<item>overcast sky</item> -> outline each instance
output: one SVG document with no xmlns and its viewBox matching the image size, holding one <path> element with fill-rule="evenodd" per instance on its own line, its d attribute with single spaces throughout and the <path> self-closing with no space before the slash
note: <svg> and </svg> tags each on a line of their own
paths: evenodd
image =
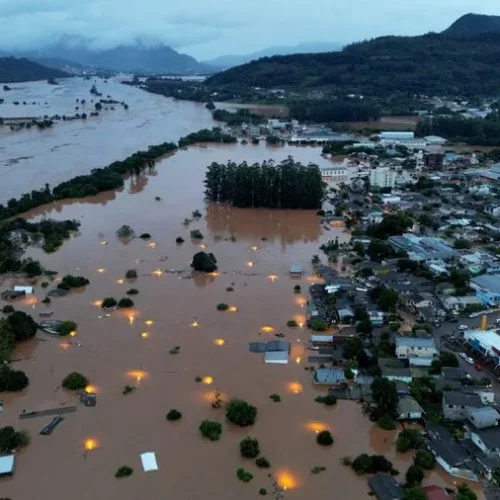
<svg viewBox="0 0 500 500">
<path fill-rule="evenodd" d="M 89 37 L 101 46 L 111 46 L 132 41 L 138 38 L 164 42 L 181 51 L 202 59 L 225 54 L 246 53 L 277 45 L 292 45 L 309 41 L 351 42 L 388 34 L 413 35 L 442 30 L 463 14 L 470 12 L 500 15 L 500 0 L 317 0 L 313 1 L 295 0 L 252 0 L 248 2 L 237 0 L 79 0 L 0 0 L 0 49 L 30 48 L 52 42 L 65 35 Z"/>
</svg>

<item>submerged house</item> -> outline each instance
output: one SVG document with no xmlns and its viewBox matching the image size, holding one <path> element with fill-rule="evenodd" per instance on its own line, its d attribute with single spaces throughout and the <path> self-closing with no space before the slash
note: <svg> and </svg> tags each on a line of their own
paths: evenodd
<svg viewBox="0 0 500 500">
<path fill-rule="evenodd" d="M 337 368 L 334 367 L 330 368 L 319 368 L 315 371 L 313 379 L 313 383 L 316 385 L 327 385 L 331 386 L 346 382 L 346 380 L 343 368 Z"/>
<path fill-rule="evenodd" d="M 0 459 L 0 478 L 3 477 L 12 476 L 14 472 L 15 462 L 15 456 L 16 455 L 12 454 L 11 455 L 1 456 Z"/>
<path fill-rule="evenodd" d="M 402 500 L 406 497 L 404 491 L 400 485 L 391 474 L 377 473 L 368 480 L 368 484 L 378 500 Z"/>
</svg>

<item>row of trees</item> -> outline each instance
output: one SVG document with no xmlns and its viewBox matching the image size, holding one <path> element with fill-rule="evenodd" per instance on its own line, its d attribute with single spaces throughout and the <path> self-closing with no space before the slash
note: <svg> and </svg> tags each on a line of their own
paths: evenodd
<svg viewBox="0 0 500 500">
<path fill-rule="evenodd" d="M 361 101 L 351 99 L 347 100 L 335 100 L 331 101 L 319 100 L 302 100 L 291 104 L 290 109 L 290 115 L 294 118 L 301 121 L 318 122 L 362 122 L 375 121 L 379 119 L 381 114 L 380 108 L 372 104 Z"/>
<path fill-rule="evenodd" d="M 179 140 L 179 146 L 180 148 L 199 143 L 221 143 L 228 144 L 237 142 L 236 138 L 228 134 L 222 132 L 220 128 L 215 127 L 211 130 L 207 129 L 203 129 L 197 132 L 192 133 L 184 137 Z"/>
<path fill-rule="evenodd" d="M 218 202 L 227 202 L 238 207 L 257 207 L 303 209 L 320 209 L 324 194 L 324 188 L 319 167 L 313 164 L 304 165 L 290 157 L 278 164 L 271 160 L 250 165 L 245 162 L 238 164 L 231 161 L 226 164 L 212 163 L 207 169 L 205 178 L 206 194 L 208 200 Z"/>
<path fill-rule="evenodd" d="M 212 114 L 214 120 L 224 122 L 231 126 L 237 126 L 241 125 L 245 123 L 260 124 L 266 122 L 266 119 L 263 117 L 255 114 L 246 109 L 239 109 L 235 112 L 231 112 L 227 110 L 219 109 L 215 109 Z"/>
</svg>

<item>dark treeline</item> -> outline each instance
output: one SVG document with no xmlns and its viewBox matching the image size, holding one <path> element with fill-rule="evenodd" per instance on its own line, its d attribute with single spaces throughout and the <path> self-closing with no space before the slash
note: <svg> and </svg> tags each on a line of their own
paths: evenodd
<svg viewBox="0 0 500 500">
<path fill-rule="evenodd" d="M 347 122 L 370 121 L 377 121 L 380 117 L 380 109 L 376 106 L 372 104 L 354 100 L 336 101 L 312 100 L 304 100 L 291 104 L 290 109 L 290 115 L 294 118 L 301 121 L 320 122 Z"/>
<path fill-rule="evenodd" d="M 500 115 L 497 111 L 489 114 L 486 118 L 473 118 L 469 119 L 455 116 L 451 117 L 434 117 L 432 125 L 429 120 L 423 120 L 418 123 L 415 131 L 418 136 L 423 136 L 433 134 L 442 136 L 451 141 L 458 142 L 462 142 L 473 145 L 488 146 L 500 146 Z"/>
<path fill-rule="evenodd" d="M 188 135 L 184 137 L 179 140 L 179 147 L 186 147 L 198 143 L 236 143 L 237 139 L 231 135 L 223 133 L 220 128 L 214 128 L 211 130 L 207 129 L 203 129 L 197 132 Z"/>
<path fill-rule="evenodd" d="M 226 110 L 220 109 L 215 109 L 212 114 L 214 119 L 215 120 L 227 123 L 230 126 L 238 126 L 244 123 L 260 124 L 268 121 L 263 117 L 259 116 L 253 113 L 246 109 L 240 109 L 235 112 L 231 112 Z"/>
<path fill-rule="evenodd" d="M 319 167 L 313 164 L 305 165 L 295 161 L 291 156 L 277 165 L 271 160 L 265 162 L 252 164 L 230 162 L 226 164 L 212 163 L 207 169 L 205 180 L 207 200 L 218 202 L 226 202 L 238 207 L 254 207 L 304 209 L 315 209 L 320 208 L 324 194 L 324 190 Z"/>
</svg>

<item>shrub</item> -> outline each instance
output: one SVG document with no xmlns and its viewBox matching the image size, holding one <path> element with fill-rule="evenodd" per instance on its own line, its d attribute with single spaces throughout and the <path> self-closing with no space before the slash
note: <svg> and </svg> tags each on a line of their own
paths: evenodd
<svg viewBox="0 0 500 500">
<path fill-rule="evenodd" d="M 203 234 L 197 229 L 190 231 L 190 235 L 192 239 L 198 239 L 200 240 L 204 238 Z"/>
<path fill-rule="evenodd" d="M 337 401 L 337 400 L 335 396 L 329 394 L 325 396 L 317 396 L 315 399 L 316 402 L 324 404 L 328 406 L 336 405 Z"/>
<path fill-rule="evenodd" d="M 150 239 L 151 237 L 152 236 L 148 233 L 142 233 L 140 236 L 141 239 Z"/>
<path fill-rule="evenodd" d="M 255 458 L 259 455 L 260 451 L 259 443 L 257 439 L 249 437 L 247 437 L 240 442 L 240 452 L 243 457 L 248 458 Z"/>
<path fill-rule="evenodd" d="M 192 217 L 195 218 L 201 218 L 202 216 L 201 212 L 198 210 L 194 210 L 192 213 Z"/>
<path fill-rule="evenodd" d="M 354 471 L 359 475 L 370 473 L 385 472 L 392 472 L 392 463 L 387 458 L 382 455 L 371 455 L 365 454 L 361 454 L 352 461 L 351 465 Z"/>
<path fill-rule="evenodd" d="M 424 470 L 420 467 L 419 466 L 414 464 L 410 466 L 406 473 L 406 477 L 407 485 L 409 486 L 413 486 L 420 485 L 423 480 L 424 476 Z"/>
<path fill-rule="evenodd" d="M 269 396 L 272 401 L 276 403 L 279 402 L 281 402 L 281 397 L 277 394 L 273 394 Z"/>
<path fill-rule="evenodd" d="M 180 346 L 175 346 L 175 347 L 169 350 L 169 354 L 173 354 L 174 355 L 179 354 L 180 350 Z"/>
<path fill-rule="evenodd" d="M 185 243 L 184 242 L 185 240 L 181 237 L 179 235 L 176 239 L 176 243 L 179 244 Z"/>
<path fill-rule="evenodd" d="M 194 255 L 191 266 L 195 271 L 206 272 L 215 272 L 217 269 L 217 261 L 215 257 L 212 253 L 199 252 Z"/>
<path fill-rule="evenodd" d="M 161 201 L 161 197 L 157 196 L 155 197 L 155 201 Z"/>
<path fill-rule="evenodd" d="M 137 278 L 137 270 L 133 269 L 128 269 L 125 275 L 126 280 L 127 279 L 133 279 Z"/>
<path fill-rule="evenodd" d="M 217 306 L 217 310 L 221 311 L 225 311 L 229 309 L 229 305 L 225 303 L 219 303 Z"/>
<path fill-rule="evenodd" d="M 83 375 L 77 372 L 72 372 L 64 378 L 62 382 L 62 386 L 67 389 L 72 390 L 80 390 L 85 388 L 88 384 L 88 379 Z"/>
<path fill-rule="evenodd" d="M 329 327 L 325 320 L 319 319 L 315 319 L 311 321 L 310 326 L 312 330 L 317 331 L 324 331 L 328 330 Z"/>
<path fill-rule="evenodd" d="M 405 452 L 411 449 L 417 449 L 422 445 L 423 441 L 423 437 L 419 430 L 413 429 L 405 429 L 399 433 L 396 441 L 396 445 L 397 451 L 401 452 Z"/>
<path fill-rule="evenodd" d="M 79 288 L 85 286 L 89 284 L 89 280 L 81 276 L 65 275 L 62 280 L 57 286 L 57 288 L 64 289 L 68 290 L 72 288 Z"/>
<path fill-rule="evenodd" d="M 246 483 L 252 480 L 253 479 L 253 475 L 249 472 L 245 471 L 243 468 L 239 468 L 237 471 L 237 475 L 238 479 Z"/>
<path fill-rule="evenodd" d="M 8 426 L 0 428 L 0 453 L 8 453 L 19 448 L 27 446 L 29 443 L 29 435 L 24 431 L 17 431 L 11 426 Z"/>
<path fill-rule="evenodd" d="M 347 380 L 353 380 L 355 375 L 354 374 L 353 370 L 349 367 L 346 367 L 344 370 L 344 375 Z"/>
<path fill-rule="evenodd" d="M 25 373 L 25 372 L 18 370 L 13 370 L 7 366 L 4 365 L 0 367 L 0 392 L 18 392 L 22 390 L 29 385 L 29 379 Z"/>
<path fill-rule="evenodd" d="M 134 392 L 136 388 L 133 386 L 126 384 L 128 385 L 125 385 L 122 391 L 122 394 L 125 395 Z"/>
<path fill-rule="evenodd" d="M 301 286 L 299 285 L 295 285 L 294 288 L 294 292 L 298 294 L 299 293 L 301 292 Z"/>
<path fill-rule="evenodd" d="M 318 474 L 326 470 L 326 467 L 322 466 L 316 466 L 311 469 L 311 474 Z"/>
<path fill-rule="evenodd" d="M 226 409 L 226 418 L 231 422 L 242 427 L 253 425 L 255 422 L 257 414 L 257 408 L 251 405 L 244 400 L 236 399 L 231 399 L 228 403 Z"/>
<path fill-rule="evenodd" d="M 268 495 L 267 494 L 267 490 L 264 488 L 260 488 L 259 491 L 259 495 L 264 496 Z"/>
<path fill-rule="evenodd" d="M 130 467 L 126 466 L 120 466 L 115 474 L 116 479 L 117 478 L 127 477 L 133 474 L 133 469 Z"/>
<path fill-rule="evenodd" d="M 128 295 L 135 295 L 139 294 L 139 290 L 138 290 L 134 288 L 130 289 L 125 293 Z"/>
<path fill-rule="evenodd" d="M 122 298 L 118 303 L 118 308 L 129 308 L 134 307 L 134 302 L 129 298 Z"/>
<path fill-rule="evenodd" d="M 233 287 L 227 287 L 226 290 L 227 292 L 231 292 L 235 290 L 234 289 Z"/>
<path fill-rule="evenodd" d="M 133 229 L 130 226 L 126 225 L 122 225 L 116 232 L 117 236 L 121 238 L 130 238 L 134 237 L 135 233 Z"/>
<path fill-rule="evenodd" d="M 182 415 L 178 410 L 174 409 L 173 409 L 169 411 L 170 412 L 166 415 L 166 419 L 170 421 L 175 421 L 181 419 Z"/>
<path fill-rule="evenodd" d="M 108 308 L 115 307 L 117 304 L 117 300 L 112 297 L 107 297 L 103 299 L 101 305 L 102 308 Z"/>
<path fill-rule="evenodd" d="M 202 435 L 212 441 L 216 441 L 219 440 L 222 432 L 222 427 L 220 423 L 213 421 L 203 420 L 199 427 L 199 429 Z"/>
<path fill-rule="evenodd" d="M 333 444 L 334 440 L 330 432 L 326 430 L 325 430 L 318 433 L 316 439 L 317 443 L 323 446 L 329 446 Z"/>
<path fill-rule="evenodd" d="M 394 430 L 396 427 L 396 423 L 391 417 L 387 415 L 383 415 L 378 419 L 377 424 L 379 427 L 385 430 Z"/>
<path fill-rule="evenodd" d="M 202 382 L 202 380 L 203 380 L 201 376 L 200 377 L 199 375 L 195 377 L 195 382 Z"/>
<path fill-rule="evenodd" d="M 44 282 L 41 283 L 41 287 L 43 288 L 47 288 L 49 285 L 49 283 L 44 281 Z"/>
<path fill-rule="evenodd" d="M 76 322 L 72 321 L 64 321 L 64 322 L 59 325 L 58 324 L 57 331 L 60 336 L 68 336 L 69 334 L 77 329 L 77 325 Z"/>
<path fill-rule="evenodd" d="M 2 310 L 3 314 L 10 314 L 14 312 L 15 310 L 13 306 L 11 305 L 5 305 Z"/>
<path fill-rule="evenodd" d="M 414 464 L 424 469 L 429 470 L 433 469 L 436 463 L 435 457 L 433 453 L 427 450 L 418 450 L 413 458 Z"/>
<path fill-rule="evenodd" d="M 47 296 L 48 297 L 46 297 L 43 299 L 42 299 L 41 303 L 46 304 L 50 304 L 51 302 L 51 298 Z"/>
<path fill-rule="evenodd" d="M 262 468 L 270 468 L 270 463 L 267 458 L 263 457 L 260 457 L 256 459 L 256 463 L 257 467 Z"/>
<path fill-rule="evenodd" d="M 297 321 L 293 320 L 289 320 L 288 322 L 287 320 L 287 326 L 290 327 L 297 327 L 298 325 Z"/>
</svg>

